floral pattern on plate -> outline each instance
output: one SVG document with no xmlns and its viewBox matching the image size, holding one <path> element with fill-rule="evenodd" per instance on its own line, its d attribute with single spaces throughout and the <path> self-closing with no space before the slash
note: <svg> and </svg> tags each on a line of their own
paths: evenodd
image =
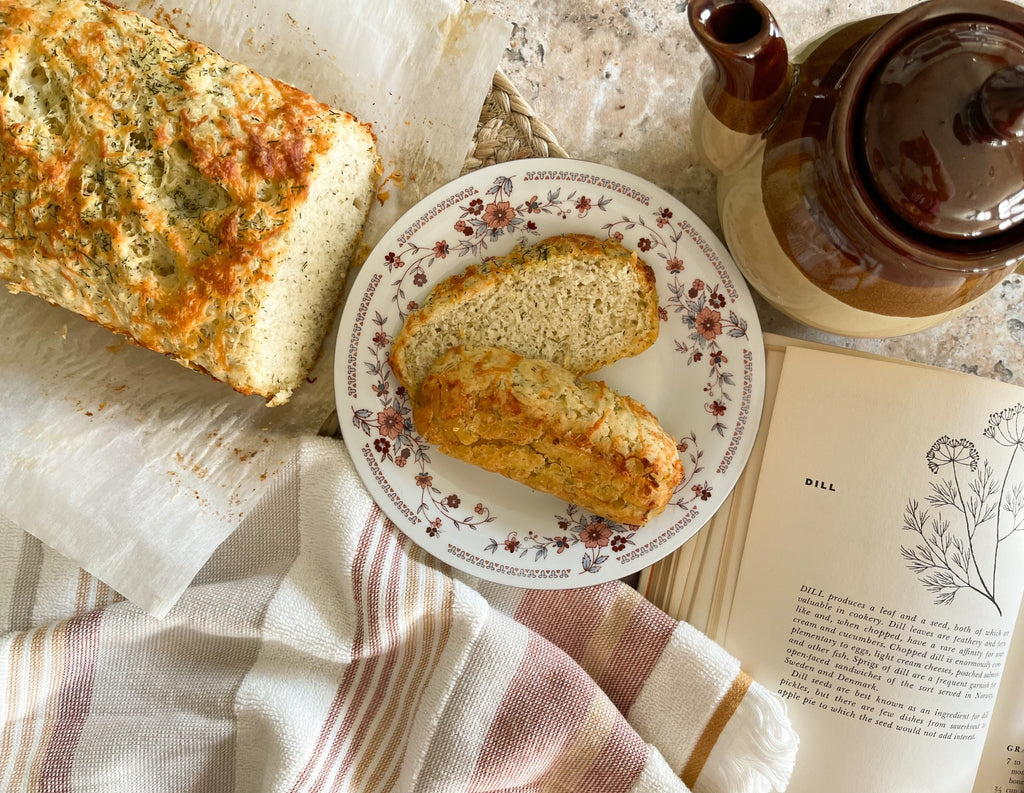
<svg viewBox="0 0 1024 793">
<path fill-rule="evenodd" d="M 725 249 L 690 210 L 656 186 L 624 172 L 591 163 L 557 159 L 534 159 L 492 166 L 457 179 L 420 202 L 383 237 L 359 272 L 342 318 L 334 377 L 343 436 L 362 478 L 382 509 L 412 540 L 443 561 L 480 578 L 523 586 L 574 587 L 627 576 L 677 548 L 706 522 L 729 494 L 748 456 L 759 421 L 764 387 L 763 343 L 753 301 Z M 434 285 L 472 263 L 554 235 L 572 232 L 615 238 L 639 253 L 656 272 L 662 325 L 658 341 L 641 355 L 612 364 L 594 375 L 645 403 L 675 438 L 686 472 L 666 512 L 644 526 L 618 524 L 502 477 L 444 456 L 421 438 L 413 426 L 408 395 L 393 376 L 387 359 L 392 343 L 409 313 L 421 305 Z"/>
</svg>

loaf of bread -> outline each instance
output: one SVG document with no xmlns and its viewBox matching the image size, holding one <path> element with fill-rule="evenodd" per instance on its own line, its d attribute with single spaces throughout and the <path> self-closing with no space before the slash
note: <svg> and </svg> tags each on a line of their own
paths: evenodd
<svg viewBox="0 0 1024 793">
<path fill-rule="evenodd" d="M 374 199 L 381 168 L 372 129 L 291 86 L 262 76 L 139 15 L 98 0 L 0 0 L 0 276 L 12 290 L 33 293 L 249 394 L 259 394 L 272 404 L 285 402 L 314 364 L 339 302 L 347 269 Z"/>
<path fill-rule="evenodd" d="M 415 393 L 432 363 L 447 350 L 455 345 L 504 347 L 526 357 L 550 360 L 577 374 L 591 373 L 621 358 L 638 354 L 656 341 L 659 328 L 658 299 L 654 273 L 646 263 L 615 240 L 568 233 L 545 240 L 529 248 L 517 248 L 506 256 L 471 266 L 436 285 L 422 306 L 409 315 L 395 341 L 389 358 L 392 370 L 411 395 Z"/>
<path fill-rule="evenodd" d="M 578 505 L 602 517 L 624 524 L 642 525 L 664 511 L 684 474 L 674 440 L 643 405 L 628 396 L 618 394 L 602 382 L 580 379 L 565 368 L 545 360 L 529 359 L 505 349 L 489 347 L 468 349 L 460 346 L 450 349 L 431 368 L 413 399 L 413 421 L 419 433 L 446 454 L 505 476 Z"/>
</svg>

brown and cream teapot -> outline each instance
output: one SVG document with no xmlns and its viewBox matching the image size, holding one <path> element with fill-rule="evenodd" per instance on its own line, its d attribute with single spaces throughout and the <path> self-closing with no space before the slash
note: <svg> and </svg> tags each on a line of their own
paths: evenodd
<svg viewBox="0 0 1024 793">
<path fill-rule="evenodd" d="M 863 20 L 832 31 L 790 57 L 775 20 L 760 0 L 689 0 L 690 25 L 712 60 L 693 101 L 692 124 L 698 153 L 717 177 L 720 218 L 727 244 L 748 281 L 770 303 L 797 320 L 826 331 L 849 336 L 891 336 L 922 330 L 964 310 L 1024 261 L 1024 8 L 1006 0 L 929 0 L 899 14 Z"/>
</svg>

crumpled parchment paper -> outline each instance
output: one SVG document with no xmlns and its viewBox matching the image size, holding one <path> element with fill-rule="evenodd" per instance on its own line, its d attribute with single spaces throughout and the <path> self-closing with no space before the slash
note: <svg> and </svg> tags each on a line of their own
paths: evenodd
<svg viewBox="0 0 1024 793">
<path fill-rule="evenodd" d="M 0 519 L 37 536 L 156 617 L 167 612 L 198 570 L 267 489 L 303 434 L 315 433 L 333 409 L 333 338 L 328 340 L 310 382 L 298 389 L 288 405 L 269 409 L 258 397 L 247 397 L 32 296 L 0 290 Z M 371 247 L 406 208 L 459 173 L 501 53 L 509 40 L 510 26 L 459 0 L 302 0 L 186 0 L 166 9 L 148 0 L 121 3 L 270 76 L 289 82 L 373 125 L 384 161 L 388 199 L 373 209 L 363 246 Z"/>
</svg>

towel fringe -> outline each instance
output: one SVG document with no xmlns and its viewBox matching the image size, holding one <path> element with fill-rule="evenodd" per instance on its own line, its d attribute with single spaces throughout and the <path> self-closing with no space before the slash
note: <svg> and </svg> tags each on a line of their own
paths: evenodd
<svg viewBox="0 0 1024 793">
<path fill-rule="evenodd" d="M 693 787 L 694 793 L 768 793 L 786 790 L 796 761 L 799 739 L 789 722 L 784 701 L 754 681 L 747 691 L 734 716 L 729 720 Z"/>
</svg>

